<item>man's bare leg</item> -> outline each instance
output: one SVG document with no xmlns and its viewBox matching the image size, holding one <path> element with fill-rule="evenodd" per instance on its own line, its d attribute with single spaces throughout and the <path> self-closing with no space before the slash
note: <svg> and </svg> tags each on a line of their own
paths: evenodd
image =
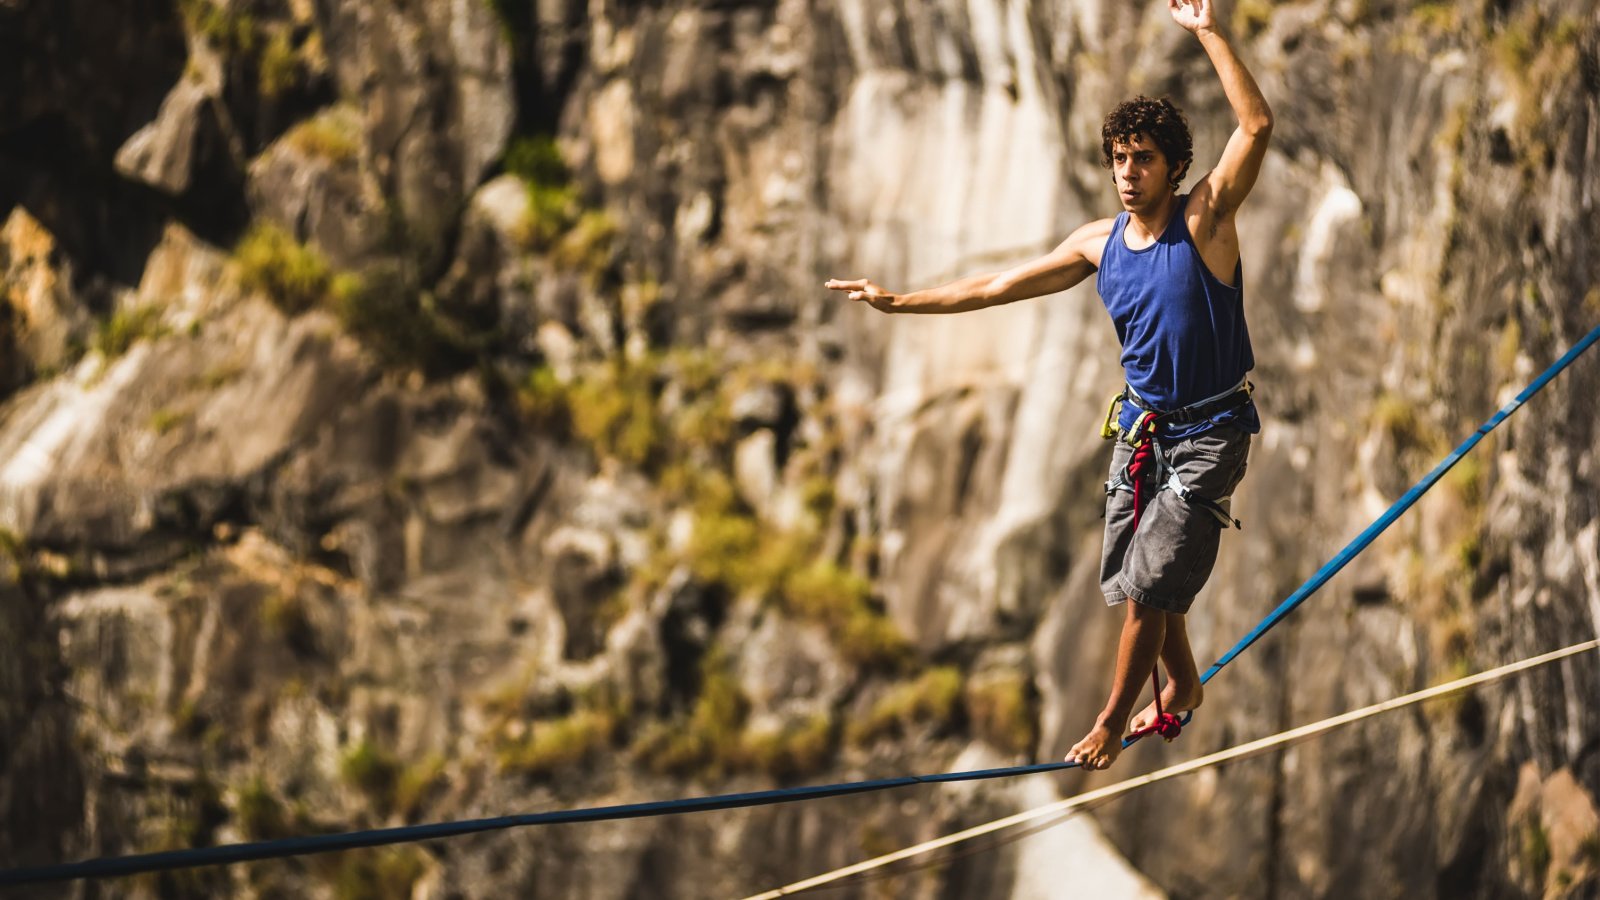
<svg viewBox="0 0 1600 900">
<path fill-rule="evenodd" d="M 1149 680 L 1164 644 L 1169 614 L 1131 600 L 1126 601 L 1127 614 L 1120 637 L 1114 679 L 1107 705 L 1096 721 L 1094 728 L 1069 751 L 1065 758 L 1069 762 L 1078 762 L 1084 769 L 1107 769 L 1122 751 L 1122 733 L 1145 682 Z"/>
<path fill-rule="evenodd" d="M 1160 661 L 1167 672 L 1168 680 L 1162 691 L 1163 712 L 1178 714 L 1199 708 L 1203 699 L 1203 688 L 1187 635 L 1185 614 L 1167 613 L 1165 638 L 1160 654 Z M 1130 730 L 1137 731 L 1154 723 L 1156 715 L 1156 708 L 1153 701 L 1131 721 Z"/>
</svg>

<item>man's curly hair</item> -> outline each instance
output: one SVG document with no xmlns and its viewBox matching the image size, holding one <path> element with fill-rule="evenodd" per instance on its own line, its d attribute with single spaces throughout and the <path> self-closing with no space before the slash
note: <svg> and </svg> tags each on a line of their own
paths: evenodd
<svg viewBox="0 0 1600 900">
<path fill-rule="evenodd" d="M 1113 144 L 1117 142 L 1128 143 L 1142 133 L 1160 149 L 1168 161 L 1174 188 L 1188 173 L 1188 167 L 1193 158 L 1192 137 L 1185 115 L 1167 98 L 1154 99 L 1141 95 L 1117 105 L 1106 117 L 1102 129 L 1102 166 L 1108 169 L 1112 167 Z"/>
</svg>

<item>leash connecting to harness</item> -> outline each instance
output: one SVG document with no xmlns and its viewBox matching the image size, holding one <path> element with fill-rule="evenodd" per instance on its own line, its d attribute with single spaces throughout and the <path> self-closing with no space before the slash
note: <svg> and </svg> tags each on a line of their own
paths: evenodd
<svg viewBox="0 0 1600 900">
<path fill-rule="evenodd" d="M 1145 490 L 1149 483 L 1159 484 L 1157 491 L 1170 490 L 1183 502 L 1200 507 L 1215 516 L 1224 527 L 1242 528 L 1241 523 L 1230 515 L 1229 497 L 1214 499 L 1201 496 L 1185 485 L 1161 449 L 1157 434 L 1160 423 L 1166 421 L 1188 424 L 1209 419 L 1250 402 L 1254 386 L 1246 380 L 1228 392 L 1176 410 L 1163 412 L 1147 406 L 1129 386 L 1112 398 L 1101 432 L 1103 439 L 1117 439 L 1120 432 L 1118 425 L 1121 403 L 1128 402 L 1142 410 L 1131 427 L 1119 436 L 1134 450 L 1126 466 L 1105 483 L 1108 497 L 1120 490 L 1133 493 L 1133 530 L 1137 531 L 1142 514 L 1149 500 Z M 1169 743 L 1181 734 L 1183 721 L 1163 709 L 1158 664 L 1152 671 L 1156 716 L 1151 724 L 1128 735 L 1128 741 L 1156 733 Z"/>
<path fill-rule="evenodd" d="M 1134 444 L 1134 454 L 1124 471 L 1131 481 L 1134 502 L 1133 515 L 1133 527 L 1136 532 L 1147 499 L 1143 490 L 1145 483 L 1145 471 L 1154 463 L 1159 465 L 1160 460 L 1153 435 L 1155 425 L 1153 413 L 1147 412 L 1142 413 L 1135 425 L 1135 432 L 1144 436 Z M 1178 717 L 1163 710 L 1158 663 L 1152 670 L 1152 679 L 1157 715 L 1151 724 L 1128 735 L 1127 739 L 1138 739 L 1153 733 L 1158 734 L 1169 743 L 1181 734 L 1182 724 Z"/>
<path fill-rule="evenodd" d="M 1183 502 L 1202 508 L 1215 517 L 1223 527 L 1242 528 L 1242 524 L 1230 514 L 1231 497 L 1211 498 L 1201 495 L 1185 484 L 1163 450 L 1156 436 L 1159 425 L 1164 422 L 1187 424 L 1208 420 L 1243 406 L 1251 400 L 1254 388 L 1252 383 L 1245 381 L 1229 391 L 1176 410 L 1162 411 L 1149 407 L 1129 386 L 1112 398 L 1101 432 L 1102 438 L 1112 440 L 1120 438 L 1135 450 L 1129 463 L 1105 483 L 1105 493 L 1111 495 L 1118 491 L 1129 491 L 1135 494 L 1135 529 L 1142 504 L 1141 476 L 1148 472 L 1161 490 L 1170 491 Z M 1142 411 L 1125 433 L 1117 426 L 1122 403 L 1130 403 Z"/>
</svg>

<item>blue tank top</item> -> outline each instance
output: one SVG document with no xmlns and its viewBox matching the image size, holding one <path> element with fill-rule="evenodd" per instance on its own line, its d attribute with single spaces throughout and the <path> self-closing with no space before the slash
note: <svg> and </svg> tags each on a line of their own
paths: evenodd
<svg viewBox="0 0 1600 900">
<path fill-rule="evenodd" d="M 1254 360 L 1243 309 L 1242 262 L 1235 269 L 1232 286 L 1223 283 L 1209 271 L 1196 248 L 1184 217 L 1188 194 L 1180 195 L 1169 225 L 1152 246 L 1139 250 L 1128 249 L 1123 238 L 1130 214 L 1120 213 L 1104 249 L 1096 285 L 1122 345 L 1121 359 L 1127 383 L 1152 408 L 1171 411 L 1230 391 L 1253 368 Z M 1205 421 L 1184 425 L 1163 423 L 1158 436 L 1171 440 L 1194 436 L 1225 422 L 1254 434 L 1260 431 L 1259 419 L 1253 402 Z M 1121 413 L 1120 426 L 1130 427 L 1140 410 L 1126 403 Z"/>
</svg>

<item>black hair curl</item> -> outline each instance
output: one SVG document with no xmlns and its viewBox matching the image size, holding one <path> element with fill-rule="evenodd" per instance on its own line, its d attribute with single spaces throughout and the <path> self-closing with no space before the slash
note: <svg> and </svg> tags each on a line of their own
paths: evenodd
<svg viewBox="0 0 1600 900">
<path fill-rule="evenodd" d="M 1193 158 L 1192 137 L 1185 115 L 1167 98 L 1154 99 L 1141 95 L 1117 105 L 1106 117 L 1102 129 L 1102 167 L 1112 168 L 1112 148 L 1114 143 L 1128 143 L 1141 134 L 1153 141 L 1167 158 L 1174 188 L 1182 181 Z"/>
</svg>

